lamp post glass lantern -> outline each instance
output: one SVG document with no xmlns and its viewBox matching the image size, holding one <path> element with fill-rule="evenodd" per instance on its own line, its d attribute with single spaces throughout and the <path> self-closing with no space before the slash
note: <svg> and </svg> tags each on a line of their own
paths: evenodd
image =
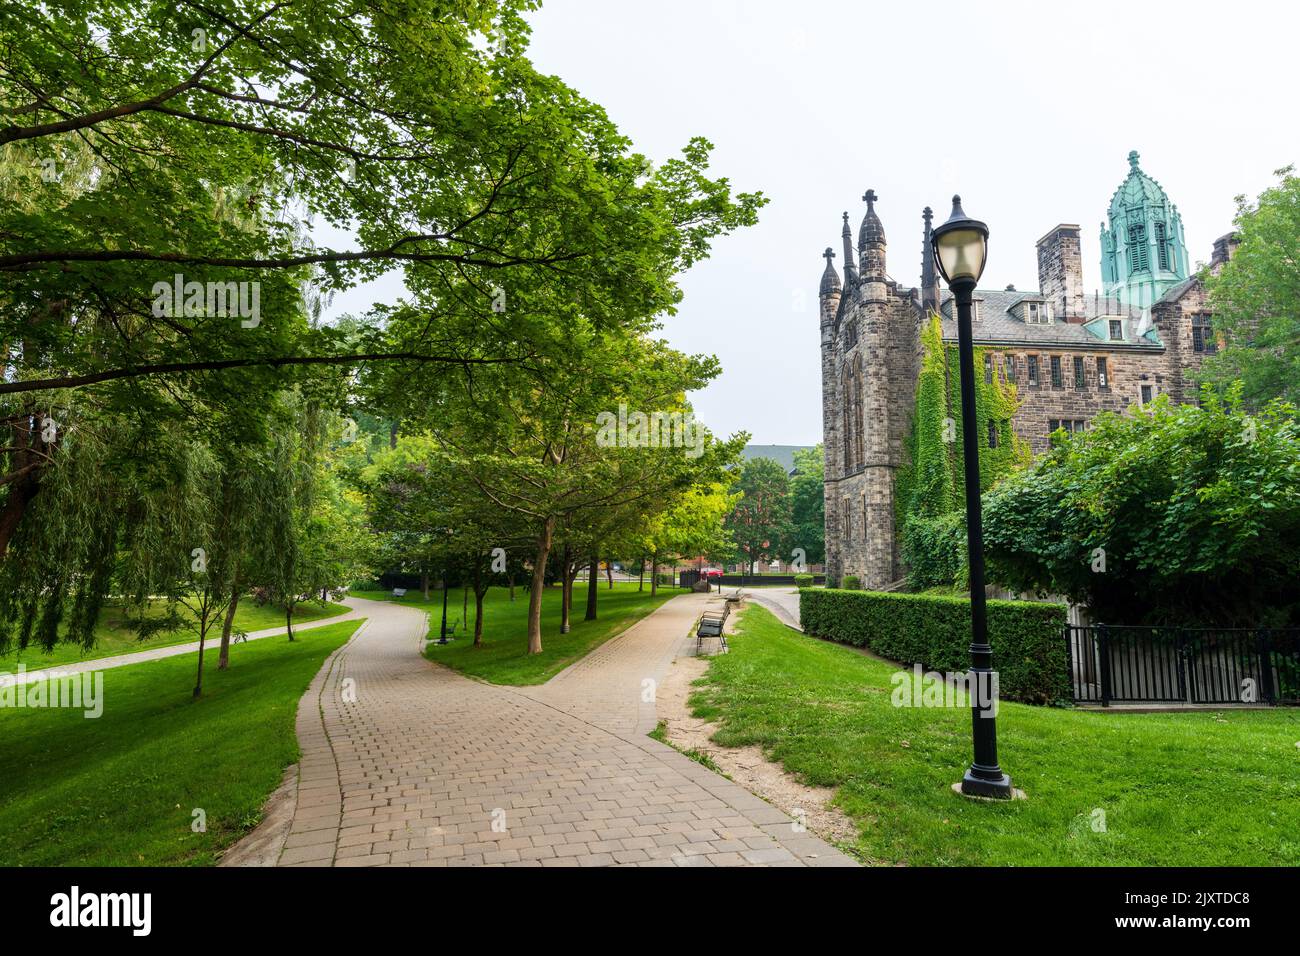
<svg viewBox="0 0 1300 956">
<path fill-rule="evenodd" d="M 995 703 L 992 699 L 995 686 L 991 650 L 987 636 L 985 578 L 983 561 L 978 434 L 976 415 L 972 321 L 973 292 L 986 264 L 988 228 L 983 222 L 969 218 L 962 209 L 959 195 L 954 197 L 951 217 L 931 233 L 935 263 L 953 294 L 958 332 L 966 510 L 972 628 L 970 684 L 972 707 L 973 762 L 960 783 L 960 791 L 967 796 L 1007 799 L 1013 796 L 1010 778 L 1000 769 L 997 757 Z"/>
</svg>

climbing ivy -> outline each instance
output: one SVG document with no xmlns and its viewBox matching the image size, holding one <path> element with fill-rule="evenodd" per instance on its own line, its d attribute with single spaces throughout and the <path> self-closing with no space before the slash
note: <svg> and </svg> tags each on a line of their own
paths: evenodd
<svg viewBox="0 0 1300 956">
<path fill-rule="evenodd" d="M 906 457 L 896 480 L 897 523 L 902 539 L 903 557 L 909 568 L 909 582 L 915 589 L 959 585 L 966 575 L 960 558 L 954 561 L 953 546 L 964 539 L 963 522 L 947 517 L 962 509 L 965 489 L 958 347 L 944 344 L 939 316 L 933 314 L 921 331 L 922 355 L 911 431 L 905 444 Z M 1011 422 L 1020 403 L 1015 385 L 1005 381 L 1002 371 L 995 371 L 991 382 L 985 382 L 985 356 L 993 350 L 976 347 L 973 358 L 981 491 L 987 491 L 1003 476 L 1030 463 L 1029 445 L 1014 434 Z M 989 422 L 998 441 L 991 447 Z"/>
</svg>

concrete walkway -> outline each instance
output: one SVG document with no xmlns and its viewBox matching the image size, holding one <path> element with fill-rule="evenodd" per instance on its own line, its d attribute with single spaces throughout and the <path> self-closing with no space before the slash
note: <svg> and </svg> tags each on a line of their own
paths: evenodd
<svg viewBox="0 0 1300 956">
<path fill-rule="evenodd" d="M 691 594 L 673 600 L 547 683 L 533 688 L 502 688 L 466 678 L 419 656 L 426 625 L 422 613 L 397 604 L 349 599 L 369 622 L 325 663 L 299 706 L 297 729 L 302 751 L 291 825 L 277 864 L 307 866 L 421 865 L 853 866 L 854 861 L 800 828 L 785 812 L 644 734 L 655 726 L 653 691 L 701 610 L 717 596 Z"/>
<path fill-rule="evenodd" d="M 0 688 L 18 683 L 20 676 L 23 683 L 119 667 L 180 655 L 197 653 L 199 642 L 194 641 L 94 659 L 68 662 L 36 670 L 28 670 L 20 675 L 15 673 L 0 673 Z M 353 608 L 346 612 L 331 617 L 294 624 L 294 633 L 362 617 L 362 612 Z M 285 635 L 286 630 L 283 626 L 247 632 L 247 641 Z M 221 621 L 206 641 L 205 649 L 220 647 Z M 236 653 L 236 645 L 232 642 L 232 654 Z"/>
<path fill-rule="evenodd" d="M 761 604 L 776 615 L 782 622 L 795 629 L 802 631 L 800 623 L 800 597 L 798 588 L 778 588 L 766 587 L 762 588 L 747 589 L 741 588 L 747 600 Z"/>
</svg>

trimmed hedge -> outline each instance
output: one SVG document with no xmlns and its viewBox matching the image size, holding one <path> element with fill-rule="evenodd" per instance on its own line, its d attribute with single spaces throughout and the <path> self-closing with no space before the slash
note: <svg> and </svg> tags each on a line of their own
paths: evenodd
<svg viewBox="0 0 1300 956">
<path fill-rule="evenodd" d="M 811 574 L 796 574 L 794 577 L 795 586 L 799 588 L 809 588 L 813 586 L 815 577 Z"/>
<path fill-rule="evenodd" d="M 860 580 L 858 576 L 854 575 L 845 575 L 842 580 L 841 585 L 841 589 L 854 591 L 860 589 Z"/>
<path fill-rule="evenodd" d="M 919 663 L 924 669 L 945 672 L 963 672 L 969 669 L 970 607 L 967 597 L 833 590 L 808 590 L 801 592 L 800 615 L 802 628 L 810 635 L 864 648 L 882 657 L 908 666 Z M 1069 659 L 1064 630 L 1068 619 L 1065 604 L 993 600 L 987 602 L 988 631 L 1002 699 L 1041 704 L 1070 700 Z"/>
</svg>

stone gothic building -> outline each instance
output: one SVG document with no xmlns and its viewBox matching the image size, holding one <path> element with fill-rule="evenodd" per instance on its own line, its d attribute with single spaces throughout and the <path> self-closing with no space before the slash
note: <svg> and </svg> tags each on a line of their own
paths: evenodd
<svg viewBox="0 0 1300 956">
<path fill-rule="evenodd" d="M 1101 234 L 1101 290 L 1085 293 L 1078 225 L 1059 224 L 1037 242 L 1039 289 L 980 289 L 974 294 L 974 345 L 985 348 L 985 380 L 998 376 L 1016 385 L 1021 403 L 1011 425 L 1037 455 L 1047 450 L 1051 432 L 1083 430 L 1097 413 L 1146 403 L 1162 392 L 1178 403 L 1197 399 L 1189 374 L 1215 346 L 1201 282 L 1190 274 L 1181 218 L 1161 186 L 1141 169 L 1137 152 L 1131 152 L 1128 175 L 1113 196 Z M 895 531 L 894 481 L 909 433 L 921 358 L 920 329 L 929 315 L 939 313 L 945 343 L 956 343 L 957 331 L 950 295 L 942 287 L 930 254 L 931 209 L 924 209 L 920 286 L 902 286 L 888 274 L 886 236 L 873 190 L 863 196 L 867 208 L 854 244 L 848 213 L 843 214 L 841 276 L 832 262 L 836 252 L 828 247 L 819 292 L 822 370 L 827 572 L 831 580 L 855 574 L 866 588 L 883 588 L 904 576 Z M 1230 256 L 1236 240 L 1230 233 L 1216 241 L 1210 269 L 1217 270 Z"/>
</svg>

